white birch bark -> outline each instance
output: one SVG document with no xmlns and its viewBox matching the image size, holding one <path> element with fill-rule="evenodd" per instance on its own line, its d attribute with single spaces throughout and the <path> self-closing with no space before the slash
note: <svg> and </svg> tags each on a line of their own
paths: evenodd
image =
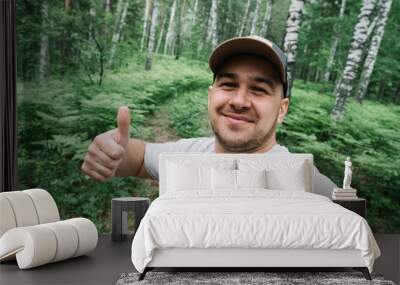
<svg viewBox="0 0 400 285">
<path fill-rule="evenodd" d="M 186 38 L 190 38 L 192 33 L 192 29 L 195 23 L 196 16 L 198 5 L 198 0 L 196 0 L 193 5 L 194 6 L 190 6 L 188 3 L 187 6 L 187 14 L 186 12 L 183 20 L 182 31 L 182 35 Z"/>
<path fill-rule="evenodd" d="M 176 8 L 176 4 L 177 0 L 174 0 L 173 4 L 171 8 L 169 23 L 168 27 L 167 32 L 166 38 L 164 46 L 164 54 L 168 54 L 166 53 L 170 50 L 174 35 L 174 21 Z"/>
<path fill-rule="evenodd" d="M 151 0 L 145 0 L 144 18 L 143 25 L 143 29 L 142 36 L 141 40 L 140 51 L 143 51 L 144 44 L 146 40 L 148 32 L 148 27 L 147 29 L 148 23 L 148 17 L 151 4 Z"/>
<path fill-rule="evenodd" d="M 157 25 L 158 12 L 159 2 L 158 0 L 154 0 L 153 5 L 151 18 L 151 22 L 149 38 L 148 44 L 147 55 L 146 59 L 145 70 L 150 70 L 152 65 L 152 59 L 155 41 L 155 37 Z"/>
<path fill-rule="evenodd" d="M 105 11 L 106 13 L 110 13 L 111 7 L 111 0 L 105 0 Z"/>
<path fill-rule="evenodd" d="M 260 4 L 261 0 L 256 0 L 256 5 L 253 16 L 252 21 L 250 33 L 250 35 L 255 35 L 256 33 L 257 24 L 259 11 Z"/>
<path fill-rule="evenodd" d="M 40 54 L 39 75 L 39 80 L 42 84 L 45 81 L 48 75 L 49 57 L 49 41 L 47 32 L 48 14 L 48 4 L 47 0 L 46 0 L 44 1 L 43 1 L 41 6 L 42 20 L 40 48 Z"/>
<path fill-rule="evenodd" d="M 117 48 L 117 45 L 120 39 L 122 31 L 123 26 L 124 28 L 126 15 L 128 9 L 129 1 L 127 0 L 118 0 L 117 9 L 116 20 L 114 26 L 113 35 L 111 41 L 110 58 L 108 62 L 108 66 L 112 66 L 114 60 L 115 52 Z"/>
<path fill-rule="evenodd" d="M 248 16 L 250 4 L 250 0 L 248 0 L 246 6 L 245 11 L 238 34 L 238 35 L 240 38 L 243 34 L 245 28 L 245 24 L 246 26 Z"/>
<path fill-rule="evenodd" d="M 360 76 L 359 86 L 357 94 L 357 99 L 360 103 L 365 96 L 370 80 L 374 67 L 379 50 L 382 39 L 383 39 L 385 28 L 390 10 L 392 2 L 392 0 L 380 0 L 378 5 L 378 10 L 379 10 L 377 18 L 376 27 L 375 31 L 372 37 L 368 53 L 363 66 L 362 72 Z"/>
<path fill-rule="evenodd" d="M 344 70 L 338 82 L 335 94 L 336 99 L 335 104 L 331 112 L 331 115 L 334 120 L 340 120 L 345 112 L 346 100 L 350 96 L 353 89 L 354 81 L 356 78 L 362 58 L 364 47 L 367 40 L 367 34 L 370 23 L 370 18 L 376 4 L 376 0 L 363 0 L 362 6 L 358 18 L 357 24 L 355 25 L 351 44 L 349 50 Z"/>
<path fill-rule="evenodd" d="M 260 32 L 260 36 L 265 37 L 267 36 L 268 29 L 270 22 L 272 14 L 272 0 L 266 0 L 266 8 L 263 19 L 261 31 Z"/>
<path fill-rule="evenodd" d="M 159 36 L 156 49 L 156 53 L 160 53 L 159 52 L 161 46 L 162 40 L 164 36 L 164 32 L 167 18 L 167 15 L 164 15 L 162 24 L 160 34 L 159 32 Z"/>
<path fill-rule="evenodd" d="M 286 25 L 286 32 L 284 40 L 284 52 L 286 53 L 288 64 L 287 72 L 288 80 L 288 96 L 290 96 L 294 78 L 294 72 L 297 52 L 299 31 L 301 22 L 301 17 L 303 12 L 304 4 L 304 0 L 291 0 L 291 2 L 288 13 L 288 17 Z"/>
<path fill-rule="evenodd" d="M 210 11 L 210 17 L 207 35 L 206 40 L 207 43 L 211 43 L 211 47 L 213 48 L 217 46 L 218 42 L 217 33 L 217 23 L 218 19 L 217 10 L 217 4 L 218 6 L 217 0 L 212 0 L 212 3 Z"/>
<path fill-rule="evenodd" d="M 329 56 L 327 61 L 327 65 L 325 71 L 323 80 L 324 82 L 328 82 L 329 80 L 332 67 L 334 59 L 336 54 L 337 46 L 339 41 L 340 35 L 340 27 L 343 17 L 346 5 L 346 0 L 342 0 L 340 9 L 338 22 L 336 24 L 334 30 L 334 34 L 331 47 Z"/>
<path fill-rule="evenodd" d="M 122 35 L 123 29 L 126 23 L 126 20 L 127 12 L 129 4 L 129 0 L 125 0 L 127 1 L 124 4 L 124 5 L 121 17 L 120 24 L 118 31 L 118 38 L 117 42 L 121 41 L 122 37 Z"/>
</svg>

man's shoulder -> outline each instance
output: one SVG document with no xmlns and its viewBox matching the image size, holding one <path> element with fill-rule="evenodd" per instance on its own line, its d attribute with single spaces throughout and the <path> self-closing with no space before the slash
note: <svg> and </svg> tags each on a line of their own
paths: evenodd
<svg viewBox="0 0 400 285">
<path fill-rule="evenodd" d="M 176 141 L 175 144 L 176 149 L 179 150 L 183 152 L 213 152 L 214 150 L 214 137 L 199 137 L 195 138 L 183 138 Z"/>
</svg>

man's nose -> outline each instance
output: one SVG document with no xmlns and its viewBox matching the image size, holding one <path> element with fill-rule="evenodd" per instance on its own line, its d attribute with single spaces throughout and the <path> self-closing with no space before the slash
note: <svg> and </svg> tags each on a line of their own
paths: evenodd
<svg viewBox="0 0 400 285">
<path fill-rule="evenodd" d="M 238 89 L 235 95 L 233 97 L 230 102 L 234 107 L 238 109 L 245 108 L 249 108 L 251 105 L 250 99 L 249 97 L 248 90 L 246 87 L 242 87 Z"/>
</svg>

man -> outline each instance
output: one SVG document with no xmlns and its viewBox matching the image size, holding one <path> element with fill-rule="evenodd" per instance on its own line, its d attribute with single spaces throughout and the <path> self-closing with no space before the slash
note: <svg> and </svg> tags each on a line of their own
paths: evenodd
<svg viewBox="0 0 400 285">
<path fill-rule="evenodd" d="M 98 135 L 90 145 L 81 169 L 88 175 L 103 182 L 114 176 L 133 176 L 158 179 L 158 155 L 163 152 L 245 153 L 263 153 L 267 155 L 279 153 L 289 153 L 288 149 L 276 143 L 276 124 L 282 123 L 287 112 L 289 104 L 287 93 L 288 82 L 286 69 L 287 65 L 285 55 L 276 45 L 265 39 L 257 36 L 250 36 L 230 39 L 224 42 L 215 48 L 209 59 L 209 65 L 214 75 L 214 80 L 208 91 L 208 114 L 215 137 L 201 138 L 181 139 L 175 142 L 159 143 L 147 143 L 140 140 L 129 138 L 130 115 L 127 107 L 120 107 L 117 118 L 118 127 L 105 133 Z M 330 197 L 332 189 L 337 187 L 334 183 L 315 168 L 314 187 L 316 193 Z"/>
</svg>

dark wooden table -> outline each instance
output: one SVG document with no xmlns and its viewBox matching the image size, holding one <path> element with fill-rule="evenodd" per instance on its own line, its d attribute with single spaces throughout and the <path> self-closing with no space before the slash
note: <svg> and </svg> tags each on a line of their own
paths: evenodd
<svg viewBox="0 0 400 285">
<path fill-rule="evenodd" d="M 110 235 L 100 236 L 97 248 L 91 253 L 86 256 L 83 256 L 26 270 L 19 270 L 16 261 L 0 264 L 0 285 L 23 284 L 115 284 L 122 273 L 135 271 L 130 257 L 131 249 L 132 236 L 128 236 L 123 242 L 113 242 Z M 396 283 L 400 283 L 400 234 L 375 234 L 376 239 L 382 252 L 382 256 L 376 261 L 374 268 L 374 273 L 380 273 L 384 275 L 385 279 L 391 280 Z M 313 271 L 311 268 L 306 271 Z"/>
</svg>

